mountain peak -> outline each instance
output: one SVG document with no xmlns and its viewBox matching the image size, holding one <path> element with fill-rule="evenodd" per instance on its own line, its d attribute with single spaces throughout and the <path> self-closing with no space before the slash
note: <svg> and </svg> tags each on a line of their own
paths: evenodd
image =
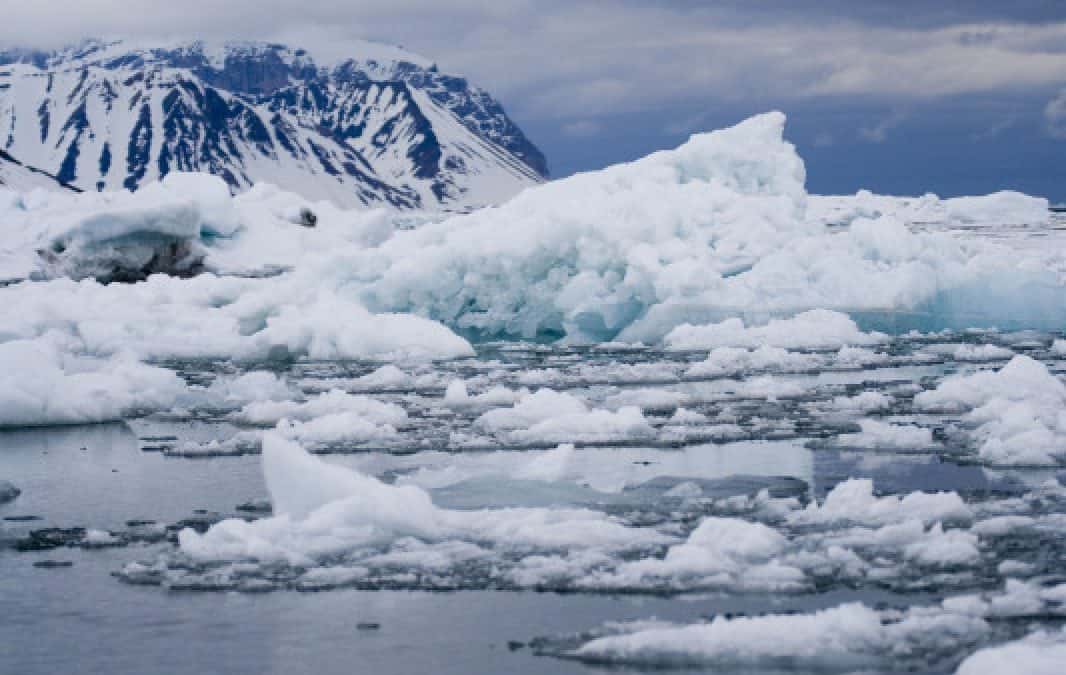
<svg viewBox="0 0 1066 675">
<path fill-rule="evenodd" d="M 345 205 L 385 203 L 400 208 L 461 209 L 499 201 L 547 176 L 545 159 L 488 93 L 471 85 L 465 78 L 441 73 L 432 61 L 397 47 L 362 41 L 353 43 L 350 56 L 322 64 L 304 49 L 271 42 L 196 40 L 148 43 L 119 40 L 93 40 L 51 52 L 28 50 L 0 51 L 0 147 L 83 189 L 134 189 L 173 170 L 204 171 L 222 176 L 235 192 L 259 181 L 275 182 L 313 198 L 328 198 Z"/>
</svg>

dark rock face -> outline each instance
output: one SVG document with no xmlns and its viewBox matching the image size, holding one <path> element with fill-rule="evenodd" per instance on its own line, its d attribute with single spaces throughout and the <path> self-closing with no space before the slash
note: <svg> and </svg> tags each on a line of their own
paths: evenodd
<svg viewBox="0 0 1066 675">
<path fill-rule="evenodd" d="M 312 186 L 339 185 L 322 189 L 329 198 L 363 204 L 385 203 L 402 208 L 460 207 L 496 201 L 510 193 L 548 177 L 545 156 L 530 142 L 495 99 L 463 78 L 440 73 L 433 64 L 391 56 L 392 60 L 354 59 L 320 68 L 305 51 L 276 44 L 244 43 L 212 48 L 198 42 L 167 48 L 133 48 L 97 42 L 55 53 L 0 51 L 0 81 L 11 85 L 0 92 L 0 102 L 26 100 L 16 90 L 33 90 L 33 110 L 0 113 L 0 145 L 29 142 L 4 128 L 22 124 L 19 112 L 34 124 L 41 146 L 17 150 L 24 156 L 63 157 L 54 170 L 60 180 L 88 189 L 124 187 L 133 190 L 172 171 L 204 171 L 221 176 L 236 192 L 259 180 Z M 40 94 L 40 78 L 47 77 L 47 91 Z"/>
</svg>

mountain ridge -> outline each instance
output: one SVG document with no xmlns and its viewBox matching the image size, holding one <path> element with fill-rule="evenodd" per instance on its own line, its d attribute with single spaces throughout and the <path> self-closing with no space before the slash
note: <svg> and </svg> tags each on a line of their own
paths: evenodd
<svg viewBox="0 0 1066 675">
<path fill-rule="evenodd" d="M 196 41 L 150 45 L 95 41 L 53 52 L 22 50 L 0 51 L 0 147 L 83 189 L 134 189 L 173 170 L 202 171 L 219 175 L 236 191 L 260 181 L 274 182 L 313 198 L 329 198 L 345 206 L 386 204 L 399 208 L 460 210 L 500 201 L 549 176 L 545 158 L 490 95 L 461 77 L 443 74 L 433 62 L 395 47 L 360 42 L 363 55 L 321 66 L 305 50 L 268 42 L 233 42 L 218 44 Z"/>
</svg>

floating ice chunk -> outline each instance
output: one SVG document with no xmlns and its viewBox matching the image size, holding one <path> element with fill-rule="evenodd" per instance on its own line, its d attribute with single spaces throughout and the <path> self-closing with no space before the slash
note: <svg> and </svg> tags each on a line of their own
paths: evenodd
<svg viewBox="0 0 1066 675">
<path fill-rule="evenodd" d="M 204 393 L 210 401 L 216 401 L 221 405 L 240 405 L 253 402 L 272 401 L 281 401 L 294 397 L 296 394 L 283 378 L 270 371 L 253 371 L 234 376 L 221 376 L 214 380 Z"/>
<path fill-rule="evenodd" d="M 387 424 L 395 426 L 402 424 L 407 421 L 407 415 L 403 408 L 394 404 L 382 402 L 369 397 L 349 394 L 341 390 L 333 389 L 303 402 L 291 401 L 259 401 L 248 404 L 236 415 L 238 419 L 251 424 L 262 425 L 273 425 L 285 418 L 300 421 L 306 421 L 323 416 L 344 413 L 354 414 L 376 424 Z"/>
<path fill-rule="evenodd" d="M 584 583 L 594 586 L 600 585 L 619 588 L 664 585 L 679 585 L 683 587 L 722 587 L 732 589 L 782 590 L 803 588 L 805 581 L 804 573 L 798 569 L 774 560 L 786 547 L 787 539 L 774 529 L 762 524 L 733 518 L 707 517 L 691 533 L 685 542 L 671 547 L 663 558 L 647 558 L 622 564 L 611 574 L 597 577 Z"/>
<path fill-rule="evenodd" d="M 652 624 L 616 624 L 609 629 L 618 634 L 595 638 L 559 656 L 590 662 L 642 667 L 708 667 L 776 670 L 785 665 L 792 669 L 844 672 L 872 666 L 882 659 L 891 659 L 894 664 L 903 656 L 934 648 L 946 652 L 976 642 L 988 631 L 982 619 L 945 613 L 928 616 L 915 612 L 895 621 L 888 621 L 882 614 L 859 603 L 850 603 L 807 614 L 728 618 L 718 617 L 708 623 L 688 625 Z"/>
<path fill-rule="evenodd" d="M 309 293 L 312 297 L 279 306 L 274 316 L 267 317 L 264 328 L 252 337 L 259 353 L 277 353 L 280 349 L 292 355 L 305 355 L 315 359 L 340 359 L 365 358 L 389 360 L 406 359 L 454 358 L 474 355 L 471 344 L 439 323 L 415 315 L 390 313 L 372 314 L 357 303 L 321 288 Z"/>
<path fill-rule="evenodd" d="M 813 470 L 813 454 L 798 441 L 751 441 L 717 445 L 694 445 L 679 449 L 659 449 L 619 447 L 571 449 L 571 443 L 545 450 L 499 451 L 487 453 L 431 453 L 425 451 L 408 459 L 391 458 L 384 466 L 375 464 L 375 474 L 413 466 L 418 468 L 411 472 L 402 472 L 396 482 L 414 484 L 429 489 L 438 489 L 471 480 L 503 484 L 512 479 L 572 483 L 605 493 L 620 493 L 627 489 L 647 487 L 659 478 L 688 479 L 703 483 L 737 476 L 792 476 L 809 481 Z M 507 488 L 507 499 L 513 500 Z"/>
<path fill-rule="evenodd" d="M 584 509 L 542 509 L 520 508 L 472 511 L 451 511 L 435 506 L 426 492 L 412 485 L 389 486 L 371 477 L 315 458 L 297 445 L 271 434 L 263 440 L 263 469 L 275 515 L 252 522 L 235 519 L 219 522 L 202 535 L 188 528 L 178 534 L 182 553 L 203 562 L 250 559 L 307 565 L 330 556 L 366 554 L 410 537 L 425 542 L 488 542 L 498 547 L 616 551 L 665 543 L 671 539 L 649 528 L 630 528 L 604 514 Z"/>
<path fill-rule="evenodd" d="M 890 408 L 894 399 L 880 392 L 870 391 L 865 391 L 851 397 L 838 397 L 834 398 L 832 404 L 834 409 L 843 411 L 872 412 Z"/>
<path fill-rule="evenodd" d="M 873 492 L 873 482 L 867 479 L 850 479 L 835 486 L 820 505 L 813 501 L 806 509 L 789 514 L 790 521 L 797 523 L 834 523 L 849 522 L 869 524 L 887 524 L 915 520 L 928 524 L 938 522 L 972 522 L 974 513 L 955 492 L 926 493 L 922 492 L 913 492 L 902 497 L 890 495 L 882 497 L 875 496 Z"/>
<path fill-rule="evenodd" d="M 351 384 L 357 389 L 362 390 L 377 389 L 381 390 L 396 389 L 409 389 L 414 387 L 417 382 L 416 378 L 391 363 L 380 367 L 368 374 L 354 379 Z"/>
<path fill-rule="evenodd" d="M 284 437 L 311 447 L 353 443 L 357 444 L 390 441 L 397 439 L 398 435 L 394 426 L 385 422 L 380 422 L 370 419 L 361 412 L 333 412 L 303 420 L 281 419 L 275 429 Z"/>
<path fill-rule="evenodd" d="M 639 408 L 632 406 L 624 406 L 616 411 L 594 410 L 564 414 L 539 421 L 525 429 L 516 429 L 506 434 L 507 439 L 518 444 L 529 445 L 549 443 L 574 442 L 595 443 L 648 440 L 655 437 L 655 430 L 651 427 Z"/>
<path fill-rule="evenodd" d="M 1052 345 L 1050 350 L 1053 355 L 1060 356 L 1066 356 L 1066 340 L 1062 339 L 1055 339 Z"/>
<path fill-rule="evenodd" d="M 669 332 L 663 340 L 670 349 L 681 350 L 693 350 L 714 349 L 720 347 L 745 347 L 754 349 L 763 346 L 793 349 L 838 349 L 845 346 L 877 344 L 887 339 L 883 334 L 861 332 L 855 322 L 844 313 L 820 309 L 807 311 L 788 319 L 773 319 L 764 325 L 747 325 L 739 318 L 727 319 L 719 323 L 696 326 L 688 324 L 680 325 Z M 768 357 L 776 352 L 764 352 Z"/>
<path fill-rule="evenodd" d="M 761 376 L 744 380 L 737 384 L 733 389 L 736 395 L 743 398 L 753 398 L 766 399 L 772 401 L 780 399 L 797 398 L 807 395 L 815 385 L 811 383 L 785 379 L 780 377 L 766 376 Z"/>
<path fill-rule="evenodd" d="M 997 646 L 982 649 L 965 659 L 956 670 L 956 675 L 1002 675 L 1006 673 L 1025 673 L 1025 675 L 1057 675 L 1062 672 L 1063 663 L 1066 663 L 1066 628 L 1056 632 L 1036 631 L 1022 639 Z"/>
<path fill-rule="evenodd" d="M 823 364 L 824 360 L 815 355 L 790 352 L 779 347 L 764 346 L 751 350 L 733 347 L 717 347 L 711 350 L 706 360 L 690 367 L 684 374 L 690 378 L 710 378 L 735 375 L 751 371 L 770 370 L 781 372 L 801 372 L 815 368 Z"/>
<path fill-rule="evenodd" d="M 957 361 L 970 362 L 979 362 L 1005 360 L 1012 358 L 1015 354 L 1012 350 L 992 344 L 977 345 L 971 344 L 940 344 L 927 346 L 924 351 L 947 355 Z"/>
<path fill-rule="evenodd" d="M 931 430 L 913 425 L 893 424 L 871 419 L 865 419 L 858 421 L 862 432 L 847 434 L 843 434 L 838 437 L 838 442 L 843 445 L 862 448 L 891 449 L 919 449 L 928 448 L 934 444 Z"/>
<path fill-rule="evenodd" d="M 17 340 L 0 344 L 0 427 L 43 426 L 92 423 L 116 420 L 142 412 L 149 412 L 169 407 L 187 391 L 184 382 L 172 371 L 140 363 L 126 355 L 105 359 L 72 356 L 48 339 L 32 341 Z"/>
<path fill-rule="evenodd" d="M 561 444 L 554 449 L 547 451 L 531 460 L 523 466 L 519 467 L 515 475 L 520 479 L 550 481 L 560 481 L 570 472 L 575 452 L 574 444 Z"/>
<path fill-rule="evenodd" d="M 248 360 L 309 357 L 326 359 L 419 360 L 455 358 L 474 354 L 471 344 L 439 323 L 411 315 L 371 314 L 349 294 L 334 290 L 328 279 L 314 277 L 250 279 L 204 275 L 186 280 L 156 275 L 142 283 L 104 286 L 92 282 L 76 283 L 65 279 L 42 283 L 24 283 L 0 289 L 0 339 L 34 338 L 51 331 L 63 331 L 82 342 L 87 353 L 106 354 L 128 351 L 142 358 L 232 358 Z"/>
<path fill-rule="evenodd" d="M 1047 223 L 1050 219 L 1049 203 L 1047 199 L 1012 191 L 1002 191 L 986 195 L 973 197 L 960 197 L 944 200 L 945 211 L 948 220 L 967 224 L 1000 225 L 1039 225 Z"/>
<path fill-rule="evenodd" d="M 708 416 L 698 412 L 684 408 L 678 408 L 670 418 L 669 424 L 674 425 L 698 425 L 708 423 L 710 418 Z"/>
<path fill-rule="evenodd" d="M 119 545 L 122 541 L 109 532 L 95 529 L 88 529 L 80 544 L 87 548 L 101 548 Z"/>
<path fill-rule="evenodd" d="M 543 388 L 522 398 L 511 407 L 492 410 L 483 414 L 476 420 L 475 425 L 485 430 L 493 432 L 523 429 L 556 417 L 571 416 L 584 416 L 590 411 L 583 401 L 570 394 Z"/>
<path fill-rule="evenodd" d="M 622 407 L 631 406 L 637 407 L 644 411 L 670 412 L 675 410 L 689 398 L 683 393 L 667 389 L 658 388 L 654 389 L 640 388 L 642 389 L 625 389 L 608 397 L 604 402 L 605 406 L 611 409 L 617 409 Z"/>
<path fill-rule="evenodd" d="M 13 222 L 14 237 L 0 253 L 0 268 L 16 271 L 15 276 L 94 278 L 106 281 L 131 281 L 141 279 L 152 273 L 190 275 L 201 271 L 207 251 L 200 241 L 203 236 L 232 236 L 240 226 L 240 220 L 227 186 L 219 177 L 204 174 L 171 173 L 162 183 L 149 184 L 136 192 L 119 192 L 52 195 L 7 214 Z"/>
<path fill-rule="evenodd" d="M 696 482 L 689 481 L 678 484 L 669 490 L 662 494 L 666 498 L 685 499 L 695 499 L 703 496 L 703 490 Z"/>
<path fill-rule="evenodd" d="M 999 371 L 986 371 L 946 379 L 935 390 L 919 393 L 913 402 L 920 409 L 938 411 L 968 411 L 963 420 L 975 427 L 970 433 L 977 448 L 978 456 L 984 461 L 996 464 L 1033 465 L 1054 465 L 1066 458 L 1066 384 L 1049 372 L 1046 366 L 1028 356 L 1017 355 Z"/>
<path fill-rule="evenodd" d="M 513 405 L 521 397 L 529 394 L 525 390 L 517 392 L 501 386 L 495 386 L 486 391 L 473 396 L 469 394 L 466 384 L 463 380 L 453 380 L 448 386 L 445 392 L 443 403 L 446 407 L 459 410 L 468 409 L 480 409 Z"/>
<path fill-rule="evenodd" d="M 946 567 L 971 564 L 980 558 L 977 535 L 957 529 L 953 529 L 945 531 L 940 523 L 936 523 L 921 537 L 905 545 L 903 549 L 904 558 L 922 565 Z"/>
<path fill-rule="evenodd" d="M 1017 355 L 999 371 L 984 370 L 974 374 L 950 378 L 941 383 L 935 390 L 921 393 L 915 397 L 915 404 L 925 410 L 959 412 L 977 408 L 996 398 L 1005 398 L 1009 400 L 1020 400 L 1049 397 L 1056 399 L 1066 394 L 1066 386 L 1051 374 L 1043 364 L 1025 355 Z"/>
<path fill-rule="evenodd" d="M 884 364 L 890 361 L 890 357 L 886 354 L 868 349 L 859 347 L 844 346 L 840 348 L 833 357 L 832 366 L 836 369 L 859 369 Z"/>
</svg>

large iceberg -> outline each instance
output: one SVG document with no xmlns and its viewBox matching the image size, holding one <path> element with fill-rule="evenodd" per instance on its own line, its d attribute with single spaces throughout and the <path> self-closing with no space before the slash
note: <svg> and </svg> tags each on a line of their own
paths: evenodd
<svg viewBox="0 0 1066 675">
<path fill-rule="evenodd" d="M 397 233 L 375 249 L 338 257 L 335 267 L 347 266 L 369 308 L 416 312 L 477 333 L 517 336 L 565 336 L 574 340 L 657 340 L 678 325 L 742 316 L 758 322 L 815 308 L 845 311 L 873 326 L 898 330 L 931 326 L 1060 322 L 1066 317 L 1061 280 L 1038 255 L 1013 256 L 1001 245 L 954 236 L 948 232 L 915 232 L 893 215 L 854 218 L 846 229 L 830 228 L 808 217 L 804 165 L 792 145 L 783 140 L 784 114 L 772 113 L 751 118 L 732 128 L 699 135 L 675 150 L 531 189 L 503 205 Z"/>
<path fill-rule="evenodd" d="M 0 223 L 6 234 L 0 255 L 0 280 L 23 280 L 0 289 L 0 339 L 32 339 L 53 330 L 67 334 L 96 356 L 128 351 L 142 358 L 454 358 L 473 353 L 466 338 L 490 336 L 657 342 L 666 337 L 672 347 L 706 346 L 747 336 L 749 346 L 766 339 L 805 340 L 818 347 L 877 342 L 879 331 L 979 326 L 1060 328 L 1066 321 L 1066 254 L 1049 246 L 1021 248 L 929 228 L 919 232 L 891 213 L 871 213 L 851 219 L 846 227 L 830 227 L 820 220 L 804 187 L 805 165 L 783 137 L 785 115 L 769 112 L 720 131 L 697 135 L 675 150 L 529 189 L 502 206 L 445 218 L 378 211 L 347 211 L 263 185 L 232 198 L 217 177 L 176 173 L 135 193 L 0 193 Z M 1041 203 L 999 194 L 977 204 L 952 201 L 946 219 L 973 212 L 1008 221 L 1035 217 Z M 144 283 L 102 285 L 94 282 L 144 279 Z"/>
</svg>

